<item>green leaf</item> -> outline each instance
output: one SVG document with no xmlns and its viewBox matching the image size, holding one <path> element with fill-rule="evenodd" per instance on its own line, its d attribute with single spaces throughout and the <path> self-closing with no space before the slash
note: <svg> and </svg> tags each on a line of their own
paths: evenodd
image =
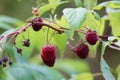
<svg viewBox="0 0 120 80">
<path fill-rule="evenodd" d="M 0 15 L 0 22 L 13 23 L 15 23 L 18 19 L 13 18 L 6 16 Z"/>
<path fill-rule="evenodd" d="M 67 38 L 65 34 L 60 34 L 62 35 L 56 34 L 53 38 L 53 39 L 52 43 L 56 45 L 59 49 L 60 54 L 61 52 L 61 57 L 65 56 L 64 55 L 66 46 Z"/>
<path fill-rule="evenodd" d="M 109 14 L 113 13 L 120 12 L 120 9 L 116 9 L 110 8 L 106 8 L 106 12 Z"/>
<path fill-rule="evenodd" d="M 31 64 L 25 66 L 29 71 L 30 69 L 30 71 L 32 74 L 36 79 L 37 80 L 41 79 L 42 80 L 64 80 L 66 79 L 62 76 L 64 75 L 62 75 L 57 71 L 54 69 L 44 66 L 38 66 Z"/>
<path fill-rule="evenodd" d="M 67 8 L 63 10 L 64 15 L 67 21 L 70 25 L 71 29 L 75 29 L 74 30 L 79 28 L 80 27 L 81 27 L 85 20 L 88 12 L 85 8 Z"/>
<path fill-rule="evenodd" d="M 6 72 L 7 74 L 7 80 L 64 80 L 64 78 L 60 73 L 53 69 L 43 66 L 39 66 L 31 64 L 18 64 L 14 65 L 14 66 L 10 68 L 11 69 Z"/>
<path fill-rule="evenodd" d="M 76 59 L 70 58 L 72 59 L 62 59 L 61 61 L 57 61 L 56 63 L 56 67 L 60 69 L 60 70 L 65 72 L 66 73 L 70 75 L 75 74 L 77 74 L 85 72 L 89 72 L 90 70 L 89 64 L 85 61 L 84 60 Z"/>
<path fill-rule="evenodd" d="M 52 9 L 54 12 L 57 7 L 58 6 L 65 3 L 68 3 L 68 1 L 56 2 L 51 2 L 50 0 L 50 3 L 40 7 L 39 12 L 40 10 L 40 15 L 41 15 L 48 11 Z"/>
<path fill-rule="evenodd" d="M 115 36 L 119 36 L 120 34 L 119 28 L 120 24 L 120 12 L 115 12 L 117 13 L 109 14 L 110 24 L 112 28 L 112 34 Z M 116 26 L 116 24 L 117 24 L 117 25 Z"/>
<path fill-rule="evenodd" d="M 97 0 L 84 0 L 84 4 L 85 8 L 89 9 L 90 10 L 91 10 L 96 6 L 97 2 Z"/>
<path fill-rule="evenodd" d="M 27 80 L 25 79 L 32 80 L 36 80 L 32 74 L 28 69 L 23 66 L 24 67 L 14 66 L 16 67 L 12 67 L 8 73 L 8 75 L 12 75 L 10 76 L 15 80 Z M 9 77 L 6 79 L 9 80 Z"/>
<path fill-rule="evenodd" d="M 94 78 L 93 74 L 89 72 L 84 72 L 86 73 L 80 73 L 80 74 L 76 76 L 74 80 L 94 80 Z"/>
<path fill-rule="evenodd" d="M 93 9 L 97 10 L 101 10 L 103 7 L 116 8 L 120 8 L 120 1 L 105 1 L 107 2 L 103 2 L 98 5 Z"/>
<path fill-rule="evenodd" d="M 99 14 L 98 13 L 94 11 L 93 13 L 95 17 L 95 19 L 100 20 L 101 19 Z"/>
<path fill-rule="evenodd" d="M 9 24 L 3 23 L 5 22 L 0 22 L 0 28 L 5 29 L 12 29 L 14 27 Z"/>
<path fill-rule="evenodd" d="M 76 7 L 82 7 L 82 1 L 80 0 L 74 0 L 75 2 Z"/>
<path fill-rule="evenodd" d="M 61 19 L 56 21 L 58 23 L 56 24 L 62 25 L 63 29 L 64 28 L 70 29 L 70 26 L 67 21 L 64 15 L 63 17 L 62 15 Z M 69 39 L 73 39 L 73 37 L 74 31 L 72 30 L 64 30 L 64 31 L 66 35 Z"/>
<path fill-rule="evenodd" d="M 106 46 L 110 43 L 106 42 L 104 42 L 102 46 L 101 55 L 100 65 L 102 73 L 105 79 L 106 80 L 115 80 L 115 78 L 112 74 L 110 70 L 110 67 L 109 66 L 104 59 L 103 55 L 104 55 L 105 50 Z"/>
</svg>

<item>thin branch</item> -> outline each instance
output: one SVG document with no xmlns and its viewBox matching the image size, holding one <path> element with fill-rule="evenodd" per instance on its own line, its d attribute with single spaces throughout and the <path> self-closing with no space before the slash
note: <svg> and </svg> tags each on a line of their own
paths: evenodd
<svg viewBox="0 0 120 80">
<path fill-rule="evenodd" d="M 29 24 L 23 27 L 17 31 L 7 34 L 2 37 L 0 41 L 0 46 L 4 40 L 9 36 L 11 35 L 15 35 L 15 37 L 19 34 L 21 33 L 31 26 L 31 23 L 29 23 Z"/>
</svg>

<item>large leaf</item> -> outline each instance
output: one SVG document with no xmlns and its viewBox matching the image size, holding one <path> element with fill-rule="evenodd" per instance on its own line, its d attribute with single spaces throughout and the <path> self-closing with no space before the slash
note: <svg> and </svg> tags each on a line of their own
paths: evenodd
<svg viewBox="0 0 120 80">
<path fill-rule="evenodd" d="M 81 28 L 81 26 L 84 22 L 86 18 L 88 11 L 84 8 L 67 8 L 63 10 L 64 15 L 66 19 L 70 25 L 71 29 L 78 29 L 80 26 Z"/>
<path fill-rule="evenodd" d="M 106 62 L 103 56 L 105 51 L 105 49 L 108 44 L 107 42 L 104 42 L 102 48 L 101 52 L 101 56 L 100 65 L 102 73 L 105 79 L 106 80 L 115 80 L 115 78 L 112 74 L 110 70 L 110 68 L 108 64 Z"/>
<path fill-rule="evenodd" d="M 64 52 L 66 47 L 67 38 L 65 34 L 60 34 L 62 35 L 56 34 L 53 39 L 53 44 L 55 44 L 59 49 L 60 54 L 61 52 L 61 57 L 64 56 Z"/>
<path fill-rule="evenodd" d="M 43 66 L 39 66 L 31 64 L 18 64 L 16 65 L 6 72 L 7 74 L 7 80 L 64 80 L 64 78 L 60 73 L 53 69 Z"/>
<path fill-rule="evenodd" d="M 109 1 L 101 3 L 94 8 L 94 9 L 99 10 L 103 8 L 103 7 L 116 8 L 120 8 L 120 1 Z"/>
</svg>

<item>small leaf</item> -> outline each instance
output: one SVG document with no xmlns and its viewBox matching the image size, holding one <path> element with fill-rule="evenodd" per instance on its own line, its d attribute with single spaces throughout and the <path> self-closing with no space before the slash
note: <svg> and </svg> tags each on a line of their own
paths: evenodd
<svg viewBox="0 0 120 80">
<path fill-rule="evenodd" d="M 74 0 L 75 2 L 76 7 L 82 7 L 82 1 L 80 0 Z"/>
<path fill-rule="evenodd" d="M 85 73 L 80 73 L 80 74 L 76 76 L 74 80 L 94 80 L 94 77 L 92 73 L 87 72 Z"/>
<path fill-rule="evenodd" d="M 102 48 L 101 52 L 101 56 L 100 65 L 102 73 L 105 79 L 106 80 L 115 80 L 115 78 L 112 74 L 110 70 L 110 68 L 106 62 L 103 57 L 105 50 L 106 46 L 110 43 L 107 42 L 104 42 Z"/>
<path fill-rule="evenodd" d="M 80 28 L 78 27 L 82 27 L 81 26 L 84 22 L 86 18 L 88 11 L 84 8 L 67 8 L 63 10 L 64 15 L 66 19 L 70 25 L 71 29 L 75 29 L 73 30 Z"/>
<path fill-rule="evenodd" d="M 40 15 L 41 15 L 48 11 L 52 9 L 53 10 L 55 10 L 58 6 L 59 5 L 66 3 L 68 3 L 68 1 L 64 1 L 60 2 L 56 2 L 47 4 L 41 7 L 40 6 L 39 12 L 40 10 Z"/>
</svg>

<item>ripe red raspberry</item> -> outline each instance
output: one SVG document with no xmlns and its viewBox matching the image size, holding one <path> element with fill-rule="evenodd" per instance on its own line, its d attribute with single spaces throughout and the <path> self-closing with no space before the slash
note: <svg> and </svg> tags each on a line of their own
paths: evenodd
<svg viewBox="0 0 120 80">
<path fill-rule="evenodd" d="M 98 40 L 98 36 L 95 31 L 88 31 L 86 34 L 86 40 L 87 40 L 89 44 L 94 45 L 95 45 Z"/>
<path fill-rule="evenodd" d="M 88 45 L 87 45 L 83 43 L 81 43 L 81 44 L 77 46 L 74 50 L 77 55 L 81 58 L 84 59 L 88 56 L 89 50 Z"/>
<path fill-rule="evenodd" d="M 34 31 L 39 31 L 42 27 L 44 25 L 41 24 L 43 22 L 41 18 L 40 17 L 36 17 L 38 18 L 33 19 L 32 23 L 32 27 Z M 38 22 L 42 22 L 40 23 Z"/>
<path fill-rule="evenodd" d="M 55 52 L 55 46 L 53 45 L 44 45 L 42 48 L 42 50 L 41 57 L 43 61 L 46 65 L 50 67 L 54 66 L 55 61 L 56 57 Z"/>
</svg>

